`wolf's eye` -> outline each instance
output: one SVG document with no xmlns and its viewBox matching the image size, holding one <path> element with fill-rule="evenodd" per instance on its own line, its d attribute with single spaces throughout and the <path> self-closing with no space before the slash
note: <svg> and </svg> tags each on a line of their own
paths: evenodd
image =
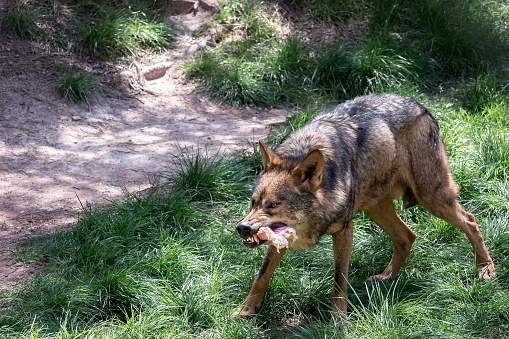
<svg viewBox="0 0 509 339">
<path fill-rule="evenodd" d="M 272 203 L 268 205 L 268 209 L 274 209 L 280 206 L 280 203 Z"/>
</svg>

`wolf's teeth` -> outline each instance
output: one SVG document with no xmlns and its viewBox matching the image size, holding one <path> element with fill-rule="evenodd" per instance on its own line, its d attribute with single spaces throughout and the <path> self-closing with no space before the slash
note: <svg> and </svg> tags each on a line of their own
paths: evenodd
<svg viewBox="0 0 509 339">
<path fill-rule="evenodd" d="M 245 239 L 246 242 L 257 242 L 255 243 L 259 244 L 260 240 L 256 234 L 253 235 Z"/>
</svg>

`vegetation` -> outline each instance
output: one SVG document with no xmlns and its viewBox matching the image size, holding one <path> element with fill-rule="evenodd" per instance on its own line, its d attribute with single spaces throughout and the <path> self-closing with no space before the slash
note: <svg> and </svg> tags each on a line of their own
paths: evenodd
<svg viewBox="0 0 509 339">
<path fill-rule="evenodd" d="M 84 51 L 100 59 L 111 60 L 145 50 L 158 50 L 170 46 L 171 42 L 175 35 L 171 26 L 160 21 L 157 12 L 155 5 L 149 2 L 124 0 L 116 1 L 69 1 L 49 1 L 45 2 L 25 1 L 14 1 L 1 21 L 3 26 L 22 37 L 36 39 L 45 44 L 49 48 L 58 48 L 75 53 Z"/>
<path fill-rule="evenodd" d="M 78 103 L 81 102 L 86 101 L 94 95 L 96 91 L 97 85 L 92 75 L 88 72 L 81 71 L 77 72 L 72 69 L 72 67 L 59 65 L 58 64 L 57 71 L 61 74 L 57 82 L 57 89 L 61 96 L 70 102 Z"/>
<path fill-rule="evenodd" d="M 343 22 L 357 24 L 357 42 L 346 41 L 337 37 L 315 41 L 293 32 L 283 34 L 284 19 L 280 17 L 268 17 L 262 6 L 246 0 L 225 0 L 214 22 L 221 42 L 216 48 L 202 51 L 184 67 L 189 78 L 198 79 L 202 90 L 221 101 L 229 104 L 263 106 L 286 103 L 313 103 L 317 101 L 331 100 L 335 102 L 369 92 L 400 91 L 402 86 L 426 92 L 439 92 L 447 84 L 458 79 L 503 73 L 500 68 L 506 63 L 509 50 L 509 37 L 505 27 L 509 12 L 503 2 L 459 1 L 420 1 L 412 2 L 388 0 L 380 1 L 296 1 L 290 2 L 309 10 L 311 15 L 335 25 L 337 31 L 344 29 Z"/>
<path fill-rule="evenodd" d="M 36 23 L 40 16 L 37 12 L 20 9 L 14 9 L 1 18 L 1 24 L 9 30 L 15 34 L 24 38 L 31 39 L 36 38 L 40 31 Z"/>
<path fill-rule="evenodd" d="M 169 186 L 182 192 L 192 201 L 227 201 L 236 198 L 249 198 L 249 190 L 252 183 L 253 175 L 260 171 L 261 163 L 256 163 L 258 158 L 251 155 L 241 154 L 216 154 L 209 156 L 205 149 L 205 153 L 199 149 L 195 151 L 185 148 L 180 150 L 180 155 L 174 155 L 174 160 L 169 168 L 165 171 L 160 171 L 160 178 L 166 181 Z"/>
<path fill-rule="evenodd" d="M 509 338 L 509 100 L 504 81 L 506 31 L 501 24 L 509 11 L 503 2 L 457 1 L 374 2 L 373 1 L 282 1 L 339 30 L 344 22 L 361 21 L 368 31 L 361 42 L 314 42 L 302 36 L 281 33 L 277 25 L 280 18 L 268 16 L 261 7 L 245 1 L 225 1 L 214 22 L 223 28 L 223 39 L 217 48 L 203 50 L 184 69 L 213 97 L 237 105 L 301 104 L 286 124 L 269 136 L 272 145 L 292 130 L 298 128 L 326 105 L 370 91 L 392 91 L 411 95 L 427 106 L 438 120 L 450 160 L 452 172 L 461 189 L 460 201 L 468 211 L 474 213 L 496 266 L 496 279 L 481 282 L 475 276 L 474 258 L 467 237 L 452 226 L 435 218 L 418 206 L 398 213 L 417 234 L 416 242 L 396 281 L 365 283 L 366 277 L 382 271 L 391 258 L 391 239 L 362 213 L 356 216 L 349 282 L 350 314 L 341 330 L 331 327 L 329 294 L 332 286 L 333 257 L 331 239 L 325 235 L 317 247 L 309 251 L 287 251 L 274 275 L 260 313 L 252 319 L 231 318 L 231 313 L 243 301 L 258 270 L 265 248 L 246 250 L 233 227 L 249 210 L 249 187 L 261 169 L 261 159 L 256 149 L 238 154 L 211 154 L 197 150 L 182 149 L 167 169 L 152 179 L 152 187 L 142 192 L 125 192 L 125 198 L 93 210 L 84 207 L 76 226 L 67 232 L 58 232 L 34 239 L 14 255 L 22 262 L 39 261 L 47 268 L 38 276 L 2 294 L 3 299 L 0 317 L 0 336 L 8 338 L 368 338 L 432 337 L 447 338 Z M 73 8 L 96 8 L 96 3 L 86 2 Z M 463 15 L 464 23 L 453 17 L 454 11 Z M 331 20 L 339 12 L 340 20 Z"/>
<path fill-rule="evenodd" d="M 171 26 L 157 21 L 153 18 L 148 17 L 146 13 L 141 11 L 116 10 L 107 12 L 99 18 L 99 21 L 86 25 L 82 30 L 81 34 L 83 47 L 87 49 L 92 55 L 103 59 L 110 60 L 123 55 L 133 55 L 137 52 L 143 49 L 159 49 L 169 46 L 170 41 L 173 37 Z"/>
<path fill-rule="evenodd" d="M 159 52 L 170 46 L 176 35 L 172 26 L 161 21 L 154 3 L 143 1 L 79 1 L 69 0 L 67 1 L 13 1 L 4 15 L 0 17 L 1 28 L 19 37 L 35 41 L 43 48 L 51 52 L 58 52 L 58 58 L 66 64 L 74 64 L 63 68 L 60 61 L 56 61 L 55 68 L 59 76 L 55 81 L 55 86 L 63 98 L 70 102 L 85 102 L 96 94 L 98 85 L 94 76 L 80 69 L 85 68 L 77 65 L 88 65 L 83 60 L 90 56 L 94 59 L 120 62 L 127 57 L 133 56 L 140 52 L 149 51 Z"/>
</svg>

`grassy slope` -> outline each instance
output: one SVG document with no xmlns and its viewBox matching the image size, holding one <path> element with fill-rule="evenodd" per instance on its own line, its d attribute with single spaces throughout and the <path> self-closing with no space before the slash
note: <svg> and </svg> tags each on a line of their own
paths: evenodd
<svg viewBox="0 0 509 339">
<path fill-rule="evenodd" d="M 285 255 L 272 280 L 260 314 L 251 320 L 232 319 L 230 314 L 247 294 L 265 249 L 246 250 L 239 241 L 233 226 L 248 210 L 249 185 L 260 170 L 260 159 L 256 152 L 212 157 L 184 152 L 174 158 L 176 170 L 164 172 L 153 183 L 153 188 L 141 193 L 126 193 L 125 199 L 96 210 L 84 210 L 76 227 L 68 232 L 51 234 L 34 241 L 34 246 L 16 253 L 19 260 L 45 262 L 47 271 L 17 288 L 3 293 L 4 309 L 0 317 L 0 336 L 18 338 L 106 338 L 159 338 L 198 337 L 225 338 L 282 337 L 308 338 L 363 337 L 369 338 L 390 337 L 509 337 L 509 185 L 509 106 L 506 93 L 489 71 L 495 64 L 487 62 L 485 68 L 474 70 L 463 59 L 462 75 L 473 74 L 472 81 L 466 80 L 441 99 L 428 99 L 433 86 L 412 82 L 398 83 L 389 89 L 412 94 L 426 105 L 439 120 L 454 176 L 462 188 L 461 200 L 466 209 L 475 214 L 497 268 L 497 278 L 486 283 L 475 279 L 472 250 L 466 237 L 453 227 L 433 217 L 418 207 L 400 212 L 402 217 L 419 236 L 398 278 L 392 282 L 365 284 L 365 278 L 382 270 L 390 259 L 392 246 L 388 237 L 362 213 L 355 218 L 355 235 L 350 272 L 350 317 L 341 331 L 329 325 L 329 294 L 332 283 L 332 249 L 330 237 L 325 235 L 315 249 L 305 252 L 291 251 Z M 297 114 L 282 131 L 274 133 L 271 138 L 274 143 L 291 130 L 304 123 L 317 110 L 311 106 L 307 112 Z M 322 90 L 316 83 L 307 83 L 320 107 L 339 92 Z M 438 80 L 458 78 L 460 74 L 443 67 Z M 326 19 L 328 13 L 310 1 L 307 9 Z M 301 67 L 304 73 L 316 65 L 311 54 L 305 54 L 310 62 Z M 354 96 L 360 93 L 353 84 L 341 95 Z M 356 57 L 364 48 L 348 50 L 347 57 Z M 392 70 L 380 77 L 399 79 Z M 415 58 L 407 57 L 408 61 L 415 65 Z M 415 44 L 427 45 L 416 38 Z M 392 17 L 391 25 L 400 20 Z M 291 96 L 278 96 L 291 101 Z"/>
<path fill-rule="evenodd" d="M 414 92 L 435 93 L 448 92 L 451 84 L 458 83 L 458 79 L 482 78 L 480 84 L 486 81 L 495 86 L 501 79 L 505 86 L 507 73 L 500 71 L 506 63 L 509 50 L 506 22 L 509 12 L 502 3 L 490 3 L 491 7 L 479 1 L 417 1 L 410 6 L 407 2 L 394 0 L 372 1 L 350 1 L 329 0 L 326 7 L 321 1 L 291 1 L 311 13 L 297 21 L 296 32 L 290 29 L 283 15 L 267 15 L 268 10 L 249 1 L 227 0 L 216 16 L 213 26 L 216 32 L 217 47 L 203 50 L 183 66 L 187 75 L 198 82 L 201 88 L 214 98 L 228 104 L 257 106 L 278 105 L 288 103 L 312 104 L 339 101 L 370 92 Z M 313 21 L 313 15 L 326 18 L 342 12 L 331 33 L 318 24 L 302 26 L 302 21 Z M 351 42 L 340 37 L 346 34 L 353 36 Z"/>
<path fill-rule="evenodd" d="M 136 55 L 141 51 L 160 51 L 171 46 L 175 33 L 171 25 L 161 22 L 155 3 L 147 1 L 134 1 L 126 0 L 108 1 L 94 0 L 86 1 L 65 0 L 61 1 L 12 1 L 5 5 L 6 13 L 0 16 L 0 26 L 3 34 L 11 34 L 37 43 L 40 49 L 53 54 L 58 61 L 53 66 L 59 78 L 54 84 L 61 96 L 69 102 L 78 103 L 94 99 L 100 87 L 101 69 L 89 61 L 92 60 L 120 61 Z M 89 71 L 95 67 L 96 71 Z"/>
</svg>

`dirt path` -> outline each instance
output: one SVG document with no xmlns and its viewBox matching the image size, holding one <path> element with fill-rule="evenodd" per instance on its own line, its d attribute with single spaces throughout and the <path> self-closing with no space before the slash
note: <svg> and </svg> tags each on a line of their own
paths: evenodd
<svg viewBox="0 0 509 339">
<path fill-rule="evenodd" d="M 33 43 L 0 34 L 0 290 L 35 273 L 38 267 L 17 263 L 11 253 L 21 240 L 68 226 L 74 223 L 81 203 L 96 205 L 121 197 L 120 184 L 131 190 L 144 189 L 148 183 L 147 177 L 168 165 L 172 154 L 181 146 L 207 148 L 211 152 L 249 148 L 251 142 L 265 137 L 273 124 L 284 121 L 289 112 L 285 110 L 234 109 L 211 102 L 207 97 L 193 92 L 194 87 L 184 81 L 176 65 L 188 58 L 202 40 L 194 40 L 189 33 L 180 38 L 176 48 L 158 56 L 148 56 L 138 60 L 142 68 L 157 64 L 171 65 L 163 77 L 145 83 L 151 94 L 105 89 L 97 101 L 88 106 L 67 105 L 56 93 L 53 66 L 59 55 L 49 54 Z M 179 22 L 182 29 L 189 30 L 210 18 L 210 12 L 201 11 L 196 15 L 189 14 L 170 18 Z M 114 79 L 121 72 L 135 74 L 136 67 L 108 69 Z"/>
</svg>

